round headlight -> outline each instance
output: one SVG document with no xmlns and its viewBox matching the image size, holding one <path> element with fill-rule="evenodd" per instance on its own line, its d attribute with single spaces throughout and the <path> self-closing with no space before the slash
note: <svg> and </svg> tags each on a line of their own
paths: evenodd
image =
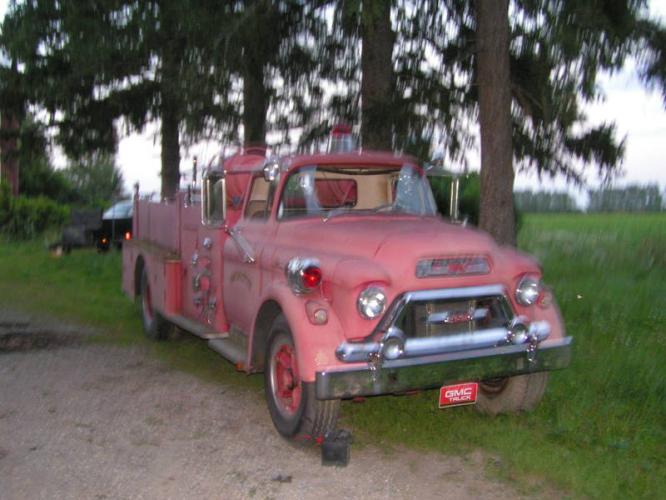
<svg viewBox="0 0 666 500">
<path fill-rule="evenodd" d="M 519 282 L 516 289 L 515 296 L 518 303 L 525 306 L 529 306 L 535 304 L 538 300 L 543 291 L 543 287 L 541 281 L 537 278 L 533 276 L 524 276 Z"/>
<path fill-rule="evenodd" d="M 371 286 L 360 292 L 357 302 L 357 308 L 360 314 L 367 319 L 375 319 L 384 312 L 386 304 L 386 295 L 383 289 L 376 286 Z"/>
</svg>

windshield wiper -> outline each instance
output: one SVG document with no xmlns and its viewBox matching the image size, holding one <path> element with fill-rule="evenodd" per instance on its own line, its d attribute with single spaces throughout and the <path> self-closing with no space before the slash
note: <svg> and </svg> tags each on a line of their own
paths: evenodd
<svg viewBox="0 0 666 500">
<path fill-rule="evenodd" d="M 396 206 L 393 203 L 390 203 L 386 204 L 380 205 L 371 209 L 372 213 L 387 212 L 396 210 Z"/>
<path fill-rule="evenodd" d="M 330 219 L 341 214 L 347 213 L 352 211 L 351 207 L 342 206 L 328 211 L 322 217 L 322 222 L 326 222 Z"/>
</svg>

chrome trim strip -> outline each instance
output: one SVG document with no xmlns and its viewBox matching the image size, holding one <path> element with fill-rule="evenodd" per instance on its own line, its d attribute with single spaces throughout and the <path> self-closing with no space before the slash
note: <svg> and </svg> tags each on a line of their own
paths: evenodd
<svg viewBox="0 0 666 500">
<path fill-rule="evenodd" d="M 372 368 L 365 363 L 344 367 L 338 367 L 315 373 L 315 394 L 318 399 L 335 399 L 396 393 L 410 390 L 435 388 L 449 383 L 479 380 L 566 368 L 570 364 L 572 337 L 560 339 L 545 340 L 540 344 L 533 362 L 528 361 L 526 354 L 530 344 L 512 345 L 447 353 L 437 355 L 384 361 L 381 367 Z"/>
<path fill-rule="evenodd" d="M 248 241 L 241 235 L 240 229 L 236 228 L 230 228 L 227 226 L 225 226 L 224 230 L 231 237 L 243 254 L 244 262 L 252 264 L 256 262 L 256 259 L 252 248 Z"/>
<path fill-rule="evenodd" d="M 511 331 L 506 328 L 492 328 L 488 329 L 446 336 L 414 338 L 409 338 L 405 341 L 403 358 L 434 355 L 459 351 L 464 351 L 482 348 L 496 347 L 500 344 L 508 342 Z M 342 362 L 353 362 L 368 361 L 370 355 L 379 353 L 381 346 L 381 342 L 352 343 L 344 341 L 336 350 L 336 357 Z M 530 336 L 534 335 L 537 342 L 541 342 L 549 336 L 551 329 L 549 324 L 544 321 L 530 323 L 528 332 Z"/>
<path fill-rule="evenodd" d="M 501 285 L 489 285 L 485 286 L 480 286 L 430 290 L 424 290 L 408 292 L 405 295 L 406 302 L 419 301 L 424 301 L 473 298 L 500 295 L 504 295 L 504 287 Z"/>
</svg>

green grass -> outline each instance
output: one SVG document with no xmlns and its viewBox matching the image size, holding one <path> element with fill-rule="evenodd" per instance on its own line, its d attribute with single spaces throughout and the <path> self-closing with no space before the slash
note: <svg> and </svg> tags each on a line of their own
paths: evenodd
<svg viewBox="0 0 666 500">
<path fill-rule="evenodd" d="M 239 373 L 198 339 L 187 337 L 173 343 L 165 342 L 155 343 L 143 338 L 140 306 L 131 302 L 121 291 L 121 253 L 113 251 L 101 254 L 93 249 L 74 250 L 71 254 L 60 257 L 53 256 L 46 249 L 46 241 L 37 241 L 10 243 L 0 240 L 0 305 L 74 322 L 93 327 L 101 333 L 92 340 L 124 345 L 131 344 L 140 344 L 177 368 L 211 381 L 232 380 L 237 386 L 260 388 L 262 383 Z"/>
<path fill-rule="evenodd" d="M 492 457 L 486 469 L 537 495 L 542 483 L 576 497 L 611 498 L 637 497 L 658 498 L 666 481 L 666 215 L 613 215 L 527 215 L 519 239 L 521 248 L 538 257 L 543 266 L 546 281 L 553 287 L 570 333 L 576 338 L 572 367 L 552 374 L 544 401 L 533 414 L 487 418 L 468 408 L 438 410 L 434 390 L 411 396 L 370 398 L 363 404 L 343 403 L 342 425 L 353 430 L 359 445 L 377 442 L 389 449 L 396 444 L 451 454 L 483 449 Z M 38 310 L 99 327 L 113 342 L 149 344 L 140 338 L 139 309 L 121 294 L 119 282 L 120 258 L 115 254 L 101 256 L 85 250 L 60 259 L 50 257 L 38 243 L 0 244 L 0 302 L 26 309 Z M 261 391 L 261 378 L 240 375 L 197 340 L 153 345 L 154 352 L 174 366 L 210 380 L 223 380 L 241 390 Z"/>
<path fill-rule="evenodd" d="M 574 359 L 570 369 L 552 373 L 545 399 L 537 410 L 529 415 L 503 416 L 493 419 L 478 415 L 470 408 L 442 411 L 437 409 L 435 392 L 428 392 L 412 397 L 375 398 L 360 406 L 348 408 L 348 417 L 356 427 L 371 431 L 392 441 L 448 453 L 464 451 L 478 447 L 489 451 L 501 459 L 493 468 L 501 475 L 528 487 L 534 477 L 548 477 L 554 486 L 579 496 L 598 498 L 660 497 L 666 480 L 666 215 L 603 215 L 527 216 L 520 237 L 520 246 L 538 257 L 545 270 L 545 280 L 553 287 L 563 313 L 569 334 L 575 337 Z"/>
</svg>

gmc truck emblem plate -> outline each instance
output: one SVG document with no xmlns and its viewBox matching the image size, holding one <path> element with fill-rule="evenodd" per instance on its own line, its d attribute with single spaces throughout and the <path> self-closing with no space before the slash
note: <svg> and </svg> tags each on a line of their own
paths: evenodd
<svg viewBox="0 0 666 500">
<path fill-rule="evenodd" d="M 474 382 L 464 383 L 440 387 L 439 400 L 439 408 L 443 408 L 466 405 L 475 404 L 476 402 L 478 387 L 478 383 Z"/>
</svg>

